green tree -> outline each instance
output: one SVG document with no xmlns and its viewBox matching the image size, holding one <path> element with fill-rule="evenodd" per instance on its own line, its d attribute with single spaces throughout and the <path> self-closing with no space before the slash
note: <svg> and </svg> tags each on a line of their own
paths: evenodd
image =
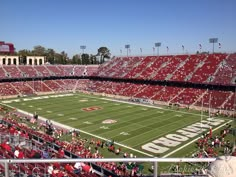
<svg viewBox="0 0 236 177">
<path fill-rule="evenodd" d="M 24 50 L 19 50 L 18 53 L 18 55 L 20 59 L 20 64 L 26 64 L 26 58 L 27 56 L 31 56 L 32 54 L 33 53 L 29 50 L 23 49 Z"/>
<path fill-rule="evenodd" d="M 54 49 L 50 49 L 50 48 L 46 50 L 46 58 L 49 63 L 54 64 L 55 57 L 55 53 Z"/>
<path fill-rule="evenodd" d="M 100 47 L 98 50 L 97 56 L 100 56 L 100 63 L 104 63 L 105 59 L 105 58 L 110 59 L 110 54 L 111 56 L 110 51 L 107 47 Z"/>
<path fill-rule="evenodd" d="M 45 47 L 38 45 L 33 47 L 35 48 L 32 50 L 33 55 L 40 56 L 45 56 L 46 55 L 46 51 Z"/>
<path fill-rule="evenodd" d="M 81 60 L 79 55 L 77 54 L 73 56 L 72 59 L 72 64 L 81 64 Z"/>
<path fill-rule="evenodd" d="M 97 60 L 96 55 L 90 55 L 90 64 L 97 64 Z"/>
<path fill-rule="evenodd" d="M 62 62 L 62 55 L 59 53 L 55 53 L 54 58 L 54 64 L 61 64 Z"/>
<path fill-rule="evenodd" d="M 61 60 L 60 64 L 67 64 L 68 56 L 66 52 L 64 51 L 62 51 L 61 54 Z"/>
<path fill-rule="evenodd" d="M 85 53 L 81 55 L 82 60 L 82 64 L 85 65 L 90 64 L 90 60 L 89 59 L 90 57 L 88 56 L 90 55 Z"/>
</svg>

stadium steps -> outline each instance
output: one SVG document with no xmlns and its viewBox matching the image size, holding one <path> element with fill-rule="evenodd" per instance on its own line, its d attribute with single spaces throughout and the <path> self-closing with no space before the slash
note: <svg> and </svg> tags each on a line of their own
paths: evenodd
<svg viewBox="0 0 236 177">
<path fill-rule="evenodd" d="M 4 72 L 6 77 L 9 78 L 11 77 L 10 73 L 7 72 L 3 66 L 1 66 L 1 67 Z"/>
<path fill-rule="evenodd" d="M 176 72 L 186 64 L 190 57 L 189 56 L 185 59 L 187 60 L 182 61 L 175 70 L 176 71 L 171 72 L 173 73 L 167 75 L 165 79 L 165 80 L 169 80 L 174 76 Z"/>
<path fill-rule="evenodd" d="M 65 87 L 65 85 L 61 85 L 56 81 L 58 80 L 52 80 L 52 82 L 59 86 L 61 88 L 63 88 L 63 91 L 67 90 Z M 64 83 L 64 82 L 63 81 L 63 83 Z"/>
<path fill-rule="evenodd" d="M 110 62 L 108 62 L 105 64 L 106 65 L 102 67 L 107 67 L 106 70 L 105 70 L 100 73 L 98 73 L 98 77 L 99 75 L 101 77 L 106 76 L 105 72 L 113 68 L 117 63 L 117 61 L 114 61 L 111 65 Z M 110 64 L 110 66 L 106 66 L 109 65 Z M 119 60 L 118 59 L 118 61 L 119 61 Z"/>
<path fill-rule="evenodd" d="M 30 84 L 29 85 L 27 81 L 26 83 L 27 87 L 28 87 L 33 90 L 33 93 L 36 93 L 36 91 Z"/>
<path fill-rule="evenodd" d="M 197 102 L 201 102 L 200 101 L 204 96 L 204 95 L 208 93 L 208 90 L 204 91 L 206 92 L 202 92 L 204 93 L 197 98 L 199 99 L 196 99 L 194 103 L 191 105 L 190 106 L 190 107 L 194 106 Z"/>
<path fill-rule="evenodd" d="M 139 67 L 139 66 L 141 63 L 145 58 L 141 59 L 143 60 L 138 61 L 133 65 L 132 66 L 129 70 L 129 71 L 126 72 L 121 75 L 121 79 L 122 78 L 124 77 L 125 79 L 125 76 L 129 74 L 130 72 L 131 71 L 137 67 Z M 136 78 L 135 76 L 134 78 Z M 138 73 L 137 72 L 137 74 L 138 74 Z"/>
<path fill-rule="evenodd" d="M 19 95 L 22 95 L 20 91 L 11 83 L 10 84 L 16 91 Z"/>
<path fill-rule="evenodd" d="M 48 72 L 49 72 L 51 76 L 56 76 L 56 74 L 48 68 L 49 67 L 44 66 Z"/>
<path fill-rule="evenodd" d="M 140 94 L 142 92 L 144 92 L 142 91 L 148 87 L 148 85 L 145 85 L 144 88 L 141 89 L 132 96 L 136 97 L 136 95 Z"/>
<path fill-rule="evenodd" d="M 165 89 L 165 87 L 163 87 L 163 88 L 159 90 L 159 91 L 154 94 L 152 94 L 154 95 L 150 97 L 150 98 L 152 101 L 154 97 L 155 98 L 160 92 L 163 92 L 161 91 Z"/>
<path fill-rule="evenodd" d="M 77 86 L 79 81 L 77 79 L 76 82 L 75 87 L 71 90 L 74 92 L 76 92 Z"/>
<path fill-rule="evenodd" d="M 216 77 L 221 74 L 219 74 L 220 69 L 224 68 L 225 66 L 230 68 L 228 64 L 227 65 L 227 61 L 230 55 L 227 55 L 226 58 L 221 61 L 218 66 L 216 70 L 213 75 L 213 79 L 212 82 L 214 82 Z"/>
<path fill-rule="evenodd" d="M 131 85 L 127 87 L 126 87 L 121 91 L 123 92 L 120 91 L 121 94 L 122 92 L 122 95 L 120 94 L 122 96 L 126 90 L 130 90 L 130 88 L 134 87 Z"/>
<path fill-rule="evenodd" d="M 35 68 L 33 65 L 33 69 L 36 71 L 37 75 L 37 76 L 42 77 L 44 75 L 36 69 Z"/>
<path fill-rule="evenodd" d="M 206 82 L 211 83 L 209 82 L 214 82 L 215 78 L 215 76 L 217 76 L 219 71 L 226 63 L 226 61 L 224 60 L 221 62 L 220 62 L 218 66 L 217 67 L 217 68 L 213 74 L 214 75 L 209 76 Z"/>
<path fill-rule="evenodd" d="M 202 67 L 205 63 L 205 61 L 206 61 L 208 56 L 206 56 L 202 62 L 201 60 L 195 68 L 194 71 L 190 73 L 190 74 L 185 77 L 184 81 L 187 81 L 191 80 L 192 76 L 195 74 L 198 69 Z"/>
<path fill-rule="evenodd" d="M 179 92 L 177 92 L 179 93 L 172 98 L 172 99 L 168 101 L 168 103 L 169 105 L 172 101 L 173 100 L 178 97 L 181 93 L 185 91 L 185 88 L 183 89 Z"/>
<path fill-rule="evenodd" d="M 16 64 L 16 68 L 15 66 L 16 70 L 19 70 L 17 71 L 21 73 L 21 77 L 25 77 L 24 73 Z"/>
<path fill-rule="evenodd" d="M 146 79 L 152 80 L 157 74 L 161 69 L 168 65 L 169 61 L 165 62 L 154 72 Z"/>
<path fill-rule="evenodd" d="M 224 108 L 225 104 L 234 96 L 234 92 L 231 92 L 229 96 L 223 103 L 223 104 L 219 107 Z"/>
<path fill-rule="evenodd" d="M 141 73 L 145 71 L 147 68 L 151 67 L 154 62 L 154 60 L 152 61 L 145 67 L 141 70 L 142 71 L 138 73 L 133 77 L 135 78 L 139 77 Z"/>
<path fill-rule="evenodd" d="M 46 87 L 53 92 L 56 92 L 45 83 L 43 82 L 41 83 L 45 85 L 45 87 Z"/>
</svg>

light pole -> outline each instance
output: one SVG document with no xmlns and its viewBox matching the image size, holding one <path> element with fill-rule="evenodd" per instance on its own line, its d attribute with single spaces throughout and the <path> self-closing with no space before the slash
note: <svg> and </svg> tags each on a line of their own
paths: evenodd
<svg viewBox="0 0 236 177">
<path fill-rule="evenodd" d="M 184 45 L 182 45 L 183 55 L 184 53 Z"/>
<path fill-rule="evenodd" d="M 200 53 L 201 53 L 202 47 L 202 46 L 203 45 L 199 44 Z"/>
<path fill-rule="evenodd" d="M 125 47 L 127 50 L 127 56 L 128 58 L 128 54 L 130 47 L 130 45 L 128 44 L 126 44 Z"/>
<path fill-rule="evenodd" d="M 214 52 L 214 44 L 218 42 L 218 38 L 211 38 L 208 40 L 210 41 L 208 42 L 213 44 L 213 54 Z"/>
<path fill-rule="evenodd" d="M 82 50 L 82 54 L 84 54 L 84 49 L 85 51 L 86 47 L 85 45 L 81 45 L 80 48 Z"/>
<path fill-rule="evenodd" d="M 161 46 L 161 42 L 157 42 L 156 44 L 155 42 L 155 46 L 157 49 L 157 56 L 159 56 L 159 47 Z"/>
<path fill-rule="evenodd" d="M 81 45 L 80 48 L 82 51 L 82 66 L 83 64 L 84 52 L 84 51 L 86 48 L 86 46 L 85 45 Z"/>
</svg>

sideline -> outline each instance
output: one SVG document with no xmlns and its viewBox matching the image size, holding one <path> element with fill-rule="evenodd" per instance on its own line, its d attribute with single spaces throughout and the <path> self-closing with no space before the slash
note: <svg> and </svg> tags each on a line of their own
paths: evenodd
<svg viewBox="0 0 236 177">
<path fill-rule="evenodd" d="M 90 98 L 98 99 L 102 100 L 106 100 L 114 102 L 117 102 L 129 104 L 133 104 L 143 107 L 150 107 L 163 110 L 164 112 L 164 110 L 173 112 L 177 112 L 179 113 L 192 115 L 199 116 L 200 118 L 201 114 L 200 114 L 189 112 L 177 110 L 174 110 L 160 107 L 154 106 L 143 104 L 133 103 L 131 102 L 118 100 L 114 99 L 104 98 L 105 97 L 100 98 L 98 95 L 97 97 L 86 95 L 88 94 L 81 93 L 83 94 L 82 96 Z M 211 117 L 213 118 L 217 118 L 226 119 L 228 118 L 222 117 L 218 116 L 220 117 Z M 210 117 L 207 115 L 201 115 L 204 117 Z M 77 94 L 81 96 L 81 95 L 77 93 Z"/>
<path fill-rule="evenodd" d="M 118 145 L 122 147 L 126 148 L 135 152 L 137 152 L 141 154 L 143 154 L 150 157 L 155 157 L 152 155 L 139 150 L 133 148 L 119 143 L 114 142 L 114 144 Z M 75 129 L 75 128 L 59 123 L 52 120 L 50 120 L 53 124 L 59 127 L 61 127 L 69 130 L 71 129 Z M 105 141 L 111 141 L 108 139 L 104 138 L 97 135 L 92 134 L 79 129 L 78 130 L 83 133 L 91 136 L 94 137 L 101 139 Z M 21 110 L 17 108 L 16 109 L 17 111 L 22 113 L 25 114 L 31 114 L 31 113 Z M 38 118 L 43 121 L 49 120 L 41 116 L 38 117 Z M 15 109 L 14 107 L 1 103 L 2 105 Z"/>
<path fill-rule="evenodd" d="M 196 138 L 189 142 L 180 147 L 165 155 L 162 157 L 164 158 L 168 157 L 178 151 L 182 149 L 191 144 L 199 139 L 199 137 Z M 212 130 L 212 132 L 213 132 L 224 126 L 226 126 L 224 125 L 231 122 L 234 120 L 231 120 L 219 126 Z"/>
<path fill-rule="evenodd" d="M 155 106 L 143 104 L 136 103 L 125 101 L 111 99 L 105 98 L 101 98 L 99 99 L 106 100 L 116 102 L 124 103 L 128 104 L 141 106 L 146 107 L 155 108 L 159 109 L 163 109 L 163 108 Z"/>
</svg>

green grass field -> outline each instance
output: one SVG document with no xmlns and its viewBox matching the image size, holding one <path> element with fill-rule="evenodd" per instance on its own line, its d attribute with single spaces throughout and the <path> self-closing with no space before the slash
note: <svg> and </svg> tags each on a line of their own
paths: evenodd
<svg viewBox="0 0 236 177">
<path fill-rule="evenodd" d="M 191 154 L 194 151 L 189 142 L 199 137 L 201 133 L 199 133 L 199 136 L 190 137 L 175 146 L 169 146 L 165 152 L 161 153 L 155 153 L 146 149 L 142 148 L 142 146 L 162 137 L 175 134 L 177 130 L 181 129 L 195 123 L 200 122 L 201 113 L 194 112 L 190 112 L 182 110 L 176 111 L 178 110 L 159 107 L 148 107 L 144 105 L 136 105 L 128 103 L 123 103 L 116 100 L 112 100 L 102 97 L 77 93 L 73 94 L 65 95 L 62 94 L 59 98 L 57 95 L 20 98 L 2 101 L 2 103 L 33 114 L 35 111 L 40 116 L 80 130 L 87 135 L 109 140 L 113 140 L 120 145 L 122 149 L 127 149 L 139 157 L 150 157 L 154 156 L 159 157 L 175 157 L 177 153 L 179 157 L 184 157 L 187 153 Z M 207 118 L 207 115 L 203 116 L 203 120 Z M 186 150 L 184 152 L 180 153 L 183 148 Z M 224 120 L 224 118 L 216 118 L 219 119 Z M 187 146 L 185 146 L 189 144 L 189 150 Z M 38 99 L 40 97 L 44 99 Z M 226 123 L 229 120 L 225 120 Z"/>
</svg>

